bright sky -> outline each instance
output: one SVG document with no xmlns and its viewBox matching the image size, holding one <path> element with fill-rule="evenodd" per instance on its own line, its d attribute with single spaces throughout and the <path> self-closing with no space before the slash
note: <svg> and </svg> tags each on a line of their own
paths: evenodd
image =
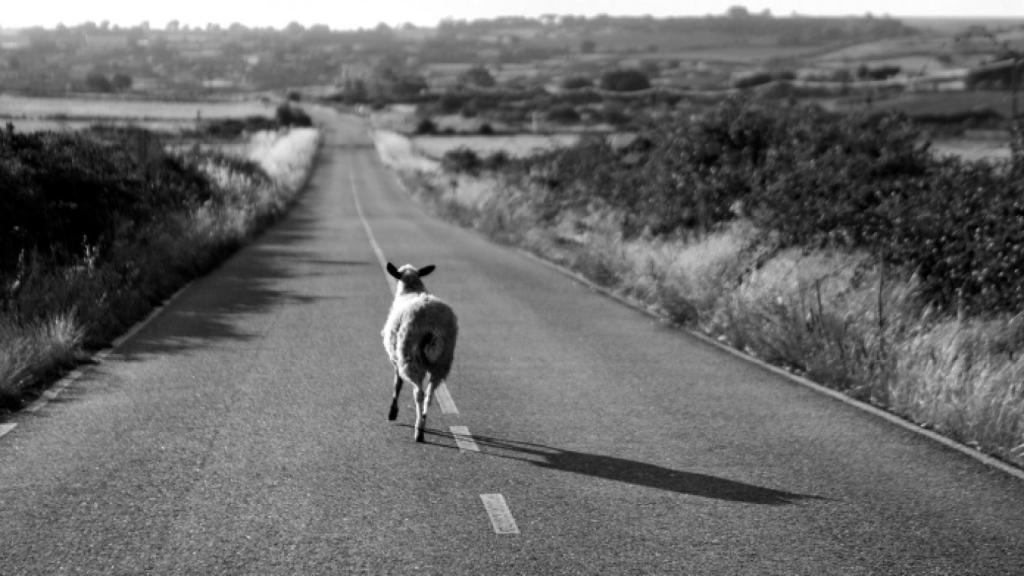
<svg viewBox="0 0 1024 576">
<path fill-rule="evenodd" d="M 776 17 L 796 12 L 807 15 L 861 15 L 865 13 L 917 16 L 985 16 L 1024 17 L 1024 0 L 760 0 L 750 3 L 739 0 L 356 0 L 228 0 L 37 0 L 8 0 L 9 4 L 0 14 L 0 27 L 13 28 L 39 25 L 50 28 L 59 23 L 74 25 L 90 20 L 98 23 L 104 20 L 123 26 L 133 26 L 145 21 L 160 29 L 173 18 L 191 26 L 214 22 L 224 25 L 237 22 L 250 26 L 272 26 L 279 29 L 294 20 L 306 26 L 320 22 L 336 29 L 370 28 L 381 22 L 394 26 L 407 22 L 432 26 L 443 18 L 470 19 L 510 15 L 536 16 L 548 13 L 592 16 L 598 14 L 659 16 L 721 14 L 731 5 L 742 5 L 756 13 L 768 7 Z"/>
</svg>

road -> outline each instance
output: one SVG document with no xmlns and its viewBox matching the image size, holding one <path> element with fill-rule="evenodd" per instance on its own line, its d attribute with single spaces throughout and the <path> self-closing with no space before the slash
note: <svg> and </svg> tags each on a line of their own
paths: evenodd
<svg viewBox="0 0 1024 576">
<path fill-rule="evenodd" d="M 0 575 L 57 574 L 714 574 L 913 574 L 1024 574 L 1024 483 L 940 445 L 734 357 L 588 289 L 549 267 L 425 215 L 382 167 L 358 119 L 338 116 L 329 123 L 322 164 L 289 217 L 181 294 L 161 313 L 39 411 L 17 413 L 0 442 Z M 393 377 L 378 336 L 391 296 L 367 230 L 385 256 L 397 263 L 437 264 L 426 285 L 456 308 L 462 327 L 449 389 L 456 413 L 432 407 L 426 445 L 412 442 L 412 398 L 406 390 L 397 422 L 386 421 Z M 511 516 L 491 520 L 481 496 L 500 494 Z M 463 426 L 473 445 L 459 449 L 452 427 Z"/>
</svg>

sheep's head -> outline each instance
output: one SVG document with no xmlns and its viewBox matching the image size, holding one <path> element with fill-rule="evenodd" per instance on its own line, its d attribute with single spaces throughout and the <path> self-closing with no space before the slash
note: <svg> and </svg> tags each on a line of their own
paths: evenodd
<svg viewBox="0 0 1024 576">
<path fill-rule="evenodd" d="M 386 268 L 388 273 L 398 281 L 398 286 L 397 293 L 401 294 L 426 292 L 426 289 L 421 279 L 429 274 L 435 269 L 435 265 L 428 265 L 418 269 L 409 264 L 404 265 L 400 268 L 396 268 L 392 263 L 388 262 Z"/>
</svg>

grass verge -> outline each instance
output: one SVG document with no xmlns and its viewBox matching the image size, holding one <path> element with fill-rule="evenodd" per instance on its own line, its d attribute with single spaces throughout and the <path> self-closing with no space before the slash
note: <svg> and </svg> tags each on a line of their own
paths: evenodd
<svg viewBox="0 0 1024 576">
<path fill-rule="evenodd" d="M 141 181 L 131 179 L 141 167 L 129 160 L 114 162 L 109 169 L 114 175 L 97 175 L 79 170 L 81 156 L 93 152 L 96 144 L 76 136 L 46 135 L 38 138 L 8 133 L 12 160 L 0 167 L 0 175 L 14 183 L 27 200 L 15 207 L 31 216 L 41 194 L 34 194 L 49 177 L 46 168 L 38 169 L 29 154 L 48 147 L 70 150 L 70 167 L 60 166 L 61 176 L 70 182 L 101 178 L 99 189 L 123 191 L 131 202 L 145 193 L 158 199 L 137 202 L 141 209 L 81 235 L 81 249 L 53 249 L 54 242 L 32 244 L 30 240 L 67 237 L 71 232 L 44 221 L 33 227 L 26 224 L 25 245 L 14 254 L 13 272 L 4 275 L 0 312 L 0 410 L 15 410 L 56 375 L 80 359 L 84 350 L 102 347 L 190 279 L 205 273 L 285 212 L 303 188 L 312 171 L 320 142 L 319 131 L 309 128 L 254 133 L 243 157 L 196 151 L 172 155 L 159 154 L 157 172 Z M 161 203 L 169 194 L 166 182 L 172 182 L 184 199 L 176 204 Z M 115 155 L 126 143 L 116 139 L 99 151 Z M 67 221 L 78 222 L 88 219 L 77 212 Z M 89 197 L 79 202 L 88 208 Z M 131 185 L 118 187 L 123 180 Z"/>
</svg>

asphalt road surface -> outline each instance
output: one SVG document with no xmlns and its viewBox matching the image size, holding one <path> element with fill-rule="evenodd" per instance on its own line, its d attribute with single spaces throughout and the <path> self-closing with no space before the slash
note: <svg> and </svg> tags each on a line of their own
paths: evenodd
<svg viewBox="0 0 1024 576">
<path fill-rule="evenodd" d="M 330 121 L 321 164 L 303 198 L 287 219 L 185 291 L 154 319 L 40 410 L 13 415 L 0 442 L 0 575 L 67 574 L 528 574 L 809 574 L 1024 574 L 1024 483 L 940 445 L 742 361 L 612 301 L 535 261 L 423 214 L 380 163 L 359 120 L 340 116 Z M 462 327 L 445 409 L 431 408 L 426 445 L 412 442 L 412 396 L 405 390 L 397 422 L 386 421 L 393 377 L 378 335 L 392 297 L 369 234 L 395 264 L 438 265 L 426 286 L 454 305 Z"/>
</svg>

